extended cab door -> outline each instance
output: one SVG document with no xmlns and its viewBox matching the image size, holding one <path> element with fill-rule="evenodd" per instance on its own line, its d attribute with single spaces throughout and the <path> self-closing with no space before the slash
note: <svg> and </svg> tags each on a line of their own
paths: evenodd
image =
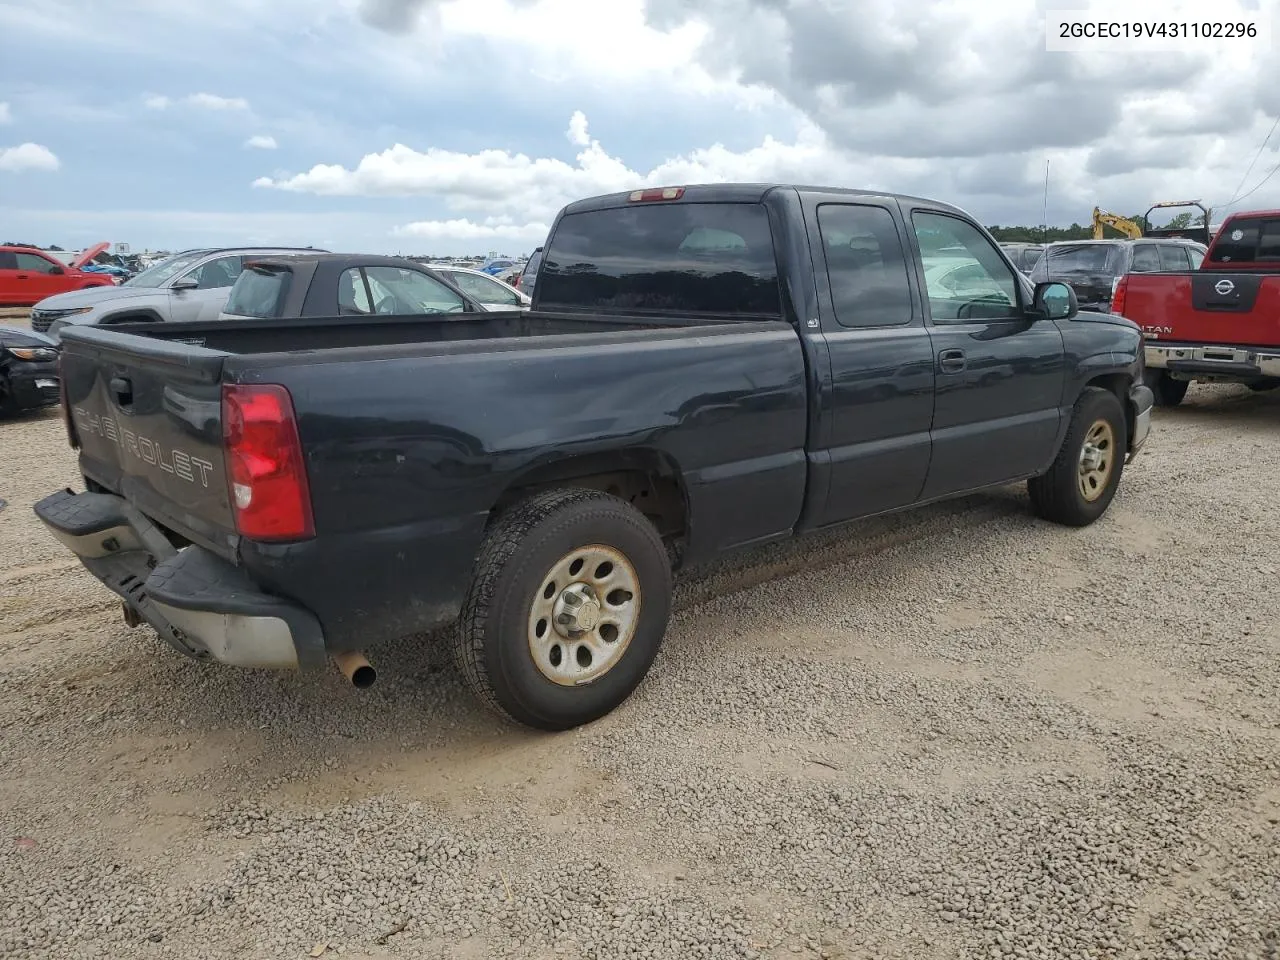
<svg viewBox="0 0 1280 960">
<path fill-rule="evenodd" d="M 829 359 L 829 376 L 821 386 L 819 427 L 813 470 L 828 470 L 827 494 L 807 523 L 817 527 L 907 506 L 919 499 L 929 464 L 934 379 L 933 353 L 912 279 L 908 245 L 893 200 L 834 194 L 805 196 L 804 208 L 816 278 L 822 336 Z"/>
<path fill-rule="evenodd" d="M 930 499 L 1024 478 L 1045 469 L 1051 460 L 1059 429 L 1066 363 L 1062 336 L 1054 321 L 1034 318 L 1029 311 L 1030 290 L 992 241 L 975 224 L 953 213 L 913 208 L 909 213 L 922 277 L 937 379 L 932 424 L 932 457 L 923 496 Z"/>
</svg>

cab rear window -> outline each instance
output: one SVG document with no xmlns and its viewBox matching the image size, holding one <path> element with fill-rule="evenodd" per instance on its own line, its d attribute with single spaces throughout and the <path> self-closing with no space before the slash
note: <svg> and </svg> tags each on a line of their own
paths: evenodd
<svg viewBox="0 0 1280 960">
<path fill-rule="evenodd" d="M 233 315 L 266 319 L 279 317 L 282 311 L 284 298 L 291 276 L 291 271 L 280 269 L 269 269 L 258 266 L 248 265 L 235 283 L 223 312 Z"/>
<path fill-rule="evenodd" d="M 629 206 L 564 215 L 548 243 L 537 279 L 540 309 L 769 317 L 781 316 L 781 300 L 773 239 L 766 209 L 760 203 L 636 203 Z"/>
<path fill-rule="evenodd" d="M 1209 256 L 1211 263 L 1242 263 L 1273 261 L 1280 260 L 1280 219 L 1257 219 L 1253 220 L 1237 220 L 1225 226 L 1220 233 Z"/>
</svg>

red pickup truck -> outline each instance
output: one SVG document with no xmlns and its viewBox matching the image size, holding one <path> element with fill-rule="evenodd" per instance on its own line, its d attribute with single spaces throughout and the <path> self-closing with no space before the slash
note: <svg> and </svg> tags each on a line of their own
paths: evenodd
<svg viewBox="0 0 1280 960">
<path fill-rule="evenodd" d="M 1228 217 L 1212 240 L 1199 268 L 1188 272 L 1131 273 L 1119 280 L 1110 310 L 1137 323 L 1144 334 L 1147 383 L 1155 394 L 1157 406 L 1174 406 L 1182 401 L 1191 381 L 1243 383 L 1258 391 L 1280 386 L 1280 210 L 1245 212 Z"/>
</svg>

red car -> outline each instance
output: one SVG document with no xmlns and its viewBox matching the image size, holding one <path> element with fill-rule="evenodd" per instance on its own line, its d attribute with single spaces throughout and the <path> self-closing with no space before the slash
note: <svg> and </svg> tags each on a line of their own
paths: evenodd
<svg viewBox="0 0 1280 960">
<path fill-rule="evenodd" d="M 70 291 L 99 286 L 111 286 L 115 283 L 109 275 L 82 271 L 81 267 L 107 248 L 109 243 L 101 243 L 84 251 L 68 266 L 43 251 L 25 247 L 0 246 L 0 306 L 30 306 L 49 296 Z"/>
</svg>

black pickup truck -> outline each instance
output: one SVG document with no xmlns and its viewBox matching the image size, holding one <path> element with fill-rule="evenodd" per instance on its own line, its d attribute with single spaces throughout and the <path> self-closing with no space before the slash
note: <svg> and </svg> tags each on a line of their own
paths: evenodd
<svg viewBox="0 0 1280 960">
<path fill-rule="evenodd" d="M 1072 290 L 1056 282 L 1032 287 L 984 230 L 957 208 L 926 200 L 847 190 L 731 184 L 648 189 L 576 202 L 560 212 L 549 235 L 531 312 L 443 318 L 381 317 L 179 323 L 65 331 L 62 373 L 67 428 L 88 490 L 55 492 L 35 506 L 40 519 L 122 600 L 130 623 L 145 621 L 182 653 L 244 666 L 319 668 L 331 657 L 357 685 L 375 676 L 361 652 L 379 639 L 414 634 L 460 616 L 454 648 L 465 678 L 487 704 L 529 726 L 560 730 L 600 717 L 625 700 L 647 672 L 668 624 L 674 567 L 811 530 L 1027 479 L 1035 513 L 1064 525 L 1089 525 L 1108 509 L 1126 463 L 1148 436 L 1152 403 L 1136 326 L 1107 314 L 1078 314 Z"/>
</svg>

